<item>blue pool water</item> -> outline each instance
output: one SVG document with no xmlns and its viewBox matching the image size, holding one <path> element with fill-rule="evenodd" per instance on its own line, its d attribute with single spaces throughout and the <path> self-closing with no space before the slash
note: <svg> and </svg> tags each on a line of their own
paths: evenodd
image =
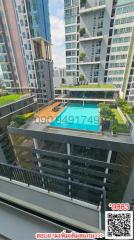
<svg viewBox="0 0 134 240">
<path fill-rule="evenodd" d="M 56 119 L 50 124 L 50 126 L 55 127 L 71 129 L 85 130 L 88 131 L 100 132 L 99 115 L 99 110 L 100 110 L 97 104 L 84 104 L 84 107 L 82 103 L 70 103 L 70 104 L 66 106 L 62 113 L 60 113 Z"/>
</svg>

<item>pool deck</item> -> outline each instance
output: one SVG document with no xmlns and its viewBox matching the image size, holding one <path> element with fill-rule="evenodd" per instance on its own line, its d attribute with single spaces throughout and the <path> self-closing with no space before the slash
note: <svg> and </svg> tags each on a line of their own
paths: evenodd
<svg viewBox="0 0 134 240">
<path fill-rule="evenodd" d="M 61 101 L 59 101 L 54 103 L 50 105 L 49 105 L 46 107 L 45 107 L 38 112 L 39 113 L 36 113 L 34 117 L 37 122 L 42 120 L 42 122 L 44 118 L 44 120 L 48 120 L 50 124 L 62 111 L 63 111 L 64 107 L 59 107 L 61 108 L 57 111 L 56 112 L 52 110 L 56 107 L 58 107 L 59 104 L 61 104 Z"/>
<path fill-rule="evenodd" d="M 42 138 L 47 137 L 45 138 L 49 138 L 49 137 L 53 139 L 57 138 L 64 142 L 65 139 L 76 138 L 81 142 L 86 141 L 91 141 L 94 145 L 94 142 L 98 141 L 104 145 L 107 145 L 108 149 L 110 147 L 111 143 L 114 143 L 116 149 L 117 147 L 118 149 L 118 144 L 124 144 L 129 145 L 130 151 L 131 151 L 134 145 L 134 139 L 131 135 L 125 134 L 119 134 L 116 136 L 112 136 L 111 132 L 105 132 L 97 133 L 89 131 L 78 130 L 54 127 L 51 127 L 50 124 L 64 109 L 64 105 L 63 107 L 61 106 L 59 110 L 60 111 L 54 112 L 52 109 L 57 106 L 62 102 L 58 101 L 46 107 L 45 107 L 37 113 L 36 114 L 33 118 L 29 119 L 26 123 L 18 128 L 17 129 L 14 125 L 10 125 L 8 128 L 10 133 L 14 133 L 15 132 L 19 134 L 22 134 L 34 137 L 38 135 Z M 49 120 L 48 117 L 52 117 Z"/>
<path fill-rule="evenodd" d="M 34 121 L 36 120 L 32 120 L 24 125 L 23 128 L 24 129 L 31 131 L 36 131 L 40 132 L 49 133 L 60 135 L 72 136 L 77 137 L 83 138 L 83 137 L 87 139 L 101 140 L 103 141 L 108 140 L 116 142 L 129 143 L 133 144 L 134 143 L 133 140 L 130 135 L 124 135 L 120 134 L 116 136 L 112 136 L 110 132 L 102 133 L 97 133 L 88 131 L 76 130 L 72 129 L 58 128 L 54 127 L 50 127 L 49 124 L 45 123 L 39 123 Z"/>
</svg>

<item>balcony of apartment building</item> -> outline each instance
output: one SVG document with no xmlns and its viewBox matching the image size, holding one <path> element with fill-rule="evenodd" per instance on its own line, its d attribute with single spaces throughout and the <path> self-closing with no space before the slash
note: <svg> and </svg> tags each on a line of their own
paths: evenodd
<svg viewBox="0 0 134 240">
<path fill-rule="evenodd" d="M 80 43 L 86 42 L 87 41 L 91 41 L 102 40 L 104 36 L 103 35 L 102 31 L 98 30 L 100 31 L 94 32 L 92 34 L 88 32 L 86 28 L 85 27 L 81 27 L 80 30 L 80 38 L 79 39 Z"/>
<path fill-rule="evenodd" d="M 71 148 L 71 152 L 78 155 L 79 154 L 84 155 L 84 160 L 78 168 L 78 163 L 80 163 L 80 157 L 76 155 L 75 163 L 71 169 L 72 175 L 76 174 L 75 170 L 82 167 L 84 162 L 85 166 L 84 177 L 81 173 L 81 179 L 91 179 L 86 175 L 89 165 L 93 175 L 94 171 L 91 167 L 97 165 L 97 174 L 99 167 L 103 169 L 108 168 L 108 172 L 103 172 L 104 183 L 107 189 L 107 193 L 104 187 L 93 187 L 91 184 L 81 183 L 73 179 L 63 179 L 63 177 L 58 177 L 38 171 L 0 163 L 0 191 L 1 207 L 0 211 L 1 217 L 0 231 L 2 235 L 16 240 L 21 239 L 20 234 L 22 230 L 22 225 L 25 229 L 22 235 L 24 240 L 24 236 L 29 237 L 29 234 L 35 235 L 36 231 L 42 227 L 40 231 L 44 228 L 46 232 L 66 230 L 74 230 L 78 232 L 99 232 L 104 233 L 104 211 L 107 210 L 107 203 L 111 195 L 115 197 L 119 196 L 123 190 L 122 200 L 128 193 L 126 190 L 128 188 L 124 184 L 124 177 L 126 181 L 126 185 L 132 177 L 130 159 L 128 155 L 122 156 L 122 164 L 118 162 L 119 158 L 115 153 L 112 153 L 112 162 L 108 163 L 103 161 L 104 158 L 110 157 L 111 154 L 104 150 L 102 151 L 73 145 Z M 11 217 L 17 227 L 16 231 L 13 231 L 9 226 L 7 230 L 4 226 L 11 225 L 10 221 Z M 93 157 L 102 157 L 101 161 L 93 161 L 93 159 L 88 159 L 89 154 Z M 91 197 L 96 200 L 96 204 L 90 204 Z M 97 180 L 93 180 L 94 184 L 101 182 L 99 176 Z M 129 203 L 131 201 L 130 197 L 127 195 Z M 120 189 L 117 195 L 117 188 Z M 113 195 L 109 192 L 112 190 Z M 55 230 L 50 228 L 55 227 Z M 113 180 L 110 179 L 112 175 Z M 38 225 L 40 221 L 41 226 Z M 72 161 L 72 156 L 70 156 Z M 6 215 L 4 214 L 6 210 Z"/>
<path fill-rule="evenodd" d="M 33 40 L 34 52 L 34 57 L 35 61 L 43 60 L 46 61 L 52 61 L 51 48 L 51 44 L 43 39 L 44 38 L 38 37 L 36 38 L 31 39 Z"/>
<path fill-rule="evenodd" d="M 70 129 L 56 129 L 47 127 L 45 131 L 45 124 L 42 123 L 42 130 L 39 123 L 34 124 L 32 129 L 32 121 L 24 126 L 20 126 L 17 131 L 12 125 L 10 128 L 10 133 L 19 136 L 31 136 L 35 145 L 32 150 L 33 158 L 32 160 L 35 165 L 35 167 L 28 170 L 18 167 L 8 166 L 4 164 L 0 165 L 0 196 L 6 196 L 9 201 L 14 198 L 14 201 L 23 202 L 24 206 L 28 205 L 33 209 L 56 219 L 65 223 L 70 223 L 74 226 L 90 231 L 94 229 L 95 233 L 100 227 L 99 231 L 102 231 L 101 220 L 103 221 L 103 214 L 105 203 L 105 201 L 109 201 L 111 197 L 117 197 L 117 191 L 116 187 L 120 188 L 120 197 L 122 198 L 124 194 L 124 181 L 122 181 L 125 171 L 125 178 L 127 179 L 131 171 L 132 157 L 131 155 L 134 150 L 132 146 L 133 143 L 127 142 L 128 139 L 125 135 L 125 142 L 120 139 L 120 144 L 118 141 L 118 137 L 111 139 L 95 134 L 86 132 L 74 131 Z M 48 110 L 48 107 L 41 110 L 38 114 L 46 116 L 46 108 L 48 117 L 50 113 L 51 103 Z M 98 141 L 107 141 L 103 144 L 103 148 L 99 146 Z M 11 195 L 8 195 L 8 188 L 10 189 Z M 15 192 L 14 189 L 17 189 L 17 196 Z M 111 141 L 115 141 L 112 146 Z M 123 155 L 123 151 L 128 153 Z M 70 207 L 72 211 L 67 211 Z M 96 220 L 92 222 L 91 218 Z M 106 186 L 107 192 L 104 191 Z M 121 182 L 118 186 L 117 182 Z M 106 170 L 108 167 L 108 173 Z M 111 194 L 111 188 L 113 192 Z M 23 149 L 22 154 L 23 157 Z"/>
<path fill-rule="evenodd" d="M 23 219 L 24 211 L 39 217 L 49 220 L 49 223 L 53 221 L 65 229 L 73 229 L 75 226 L 75 230 L 79 231 L 98 232 L 103 232 L 104 226 L 104 212 L 107 208 L 107 202 L 111 201 L 111 197 L 114 202 L 122 201 L 131 174 L 133 162 L 132 153 L 134 150 L 133 146 L 119 147 L 117 138 L 116 137 L 114 146 L 117 145 L 118 152 L 106 148 L 112 143 L 105 144 L 105 148 L 99 148 L 93 134 L 92 133 L 93 143 L 87 140 L 88 141 L 87 145 L 83 142 L 82 135 L 80 141 L 70 140 L 69 134 L 67 137 L 67 143 L 60 130 L 58 129 L 56 138 L 54 140 L 54 135 L 50 137 L 47 132 L 43 135 L 42 130 L 39 134 L 39 138 L 33 141 L 37 143 L 36 148 L 32 148 L 33 156 L 33 163 L 35 163 L 35 167 L 30 169 L 17 166 L 13 166 L 0 163 L 0 195 L 1 201 L 9 205 L 11 204 L 17 208 L 23 210 L 23 214 L 20 215 Z M 0 229 L 2 234 L 5 235 L 5 229 L 6 228 Z M 22 138 L 23 132 L 21 132 L 17 135 Z M 27 223 L 28 216 L 24 219 Z M 85 138 L 87 138 L 87 133 L 85 132 Z M 10 229 L 7 230 L 6 234 L 8 234 Z M 67 134 L 65 129 L 63 134 Z M 30 136 L 30 131 L 26 134 Z M 26 151 L 22 150 L 22 155 Z M 16 239 L 12 234 L 13 239 Z M 32 132 L 32 139 L 34 136 Z M 42 109 L 44 114 L 45 110 Z M 45 222 L 45 228 L 47 225 Z M 22 125 L 20 129 L 22 130 Z"/>
<path fill-rule="evenodd" d="M 106 8 L 105 0 L 96 1 L 82 0 L 81 0 L 80 7 L 80 14 L 86 14 L 97 11 L 101 10 Z"/>
<path fill-rule="evenodd" d="M 100 232 L 104 233 L 102 221 L 104 212 L 106 208 L 106 193 L 104 188 L 98 187 L 93 187 L 87 184 L 82 184 L 78 182 L 60 177 L 53 176 L 52 174 L 45 174 L 38 171 L 18 167 L 4 164 L 0 164 L 0 197 L 2 202 L 8 202 L 9 206 L 11 204 L 23 210 L 23 211 L 30 212 L 35 215 L 48 220 L 57 224 L 65 229 L 77 229 L 77 231 Z M 92 199 L 96 200 L 96 204 L 91 204 L 89 200 L 92 195 Z M 0 227 L 1 233 L 4 233 Z"/>
<path fill-rule="evenodd" d="M 79 64 L 80 66 L 87 65 L 99 65 L 100 63 L 100 56 L 92 56 L 90 59 L 88 56 L 87 57 L 85 52 L 81 52 L 80 55 L 79 60 Z"/>
</svg>

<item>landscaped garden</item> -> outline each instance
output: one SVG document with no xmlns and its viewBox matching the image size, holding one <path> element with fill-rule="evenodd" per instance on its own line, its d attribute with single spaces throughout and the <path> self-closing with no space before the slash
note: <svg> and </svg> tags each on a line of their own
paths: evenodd
<svg viewBox="0 0 134 240">
<path fill-rule="evenodd" d="M 114 89 L 115 88 L 114 85 L 110 84 L 87 84 L 89 85 L 85 84 L 80 84 L 82 85 L 74 85 L 72 86 L 68 85 L 70 86 L 61 85 L 62 88 L 88 88 L 89 89 L 91 88 L 94 89 L 92 88 L 96 89 L 94 88 L 105 89 Z M 82 76 L 81 74 L 81 81 L 84 81 L 84 78 L 82 78 L 83 74 Z"/>
<path fill-rule="evenodd" d="M 18 100 L 22 97 L 22 94 L 12 94 L 10 95 L 0 96 L 0 106 L 3 106 L 12 102 L 14 102 Z"/>
<path fill-rule="evenodd" d="M 110 129 L 109 129 L 113 134 L 122 133 L 129 133 L 130 131 L 130 126 L 127 121 L 125 122 L 122 117 L 117 107 L 120 107 L 120 109 L 126 118 L 127 113 L 133 121 L 134 119 L 134 106 L 130 106 L 124 99 L 119 99 L 115 105 L 116 106 L 109 105 L 105 103 L 98 104 L 100 105 L 100 114 L 101 120 L 102 122 L 107 121 L 109 121 L 111 124 L 108 125 L 112 128 Z"/>
<path fill-rule="evenodd" d="M 116 109 L 118 108 L 113 108 L 112 111 L 114 114 L 116 123 L 114 124 L 117 124 L 117 132 L 129 133 L 130 129 L 129 128 L 124 122 L 118 110 Z"/>
<path fill-rule="evenodd" d="M 13 120 L 14 124 L 16 127 L 20 127 L 20 126 L 25 124 L 27 120 L 34 116 L 34 112 L 30 112 L 25 114 L 19 115 L 14 116 L 12 120 Z"/>
<path fill-rule="evenodd" d="M 131 114 L 129 115 L 132 121 L 134 122 L 134 114 Z"/>
</svg>

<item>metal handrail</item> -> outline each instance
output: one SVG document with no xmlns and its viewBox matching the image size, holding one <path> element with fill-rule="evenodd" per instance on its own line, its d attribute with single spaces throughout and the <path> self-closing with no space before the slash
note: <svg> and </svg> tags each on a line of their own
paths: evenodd
<svg viewBox="0 0 134 240">
<path fill-rule="evenodd" d="M 97 192 L 100 196 L 98 200 L 98 204 L 100 204 L 101 200 L 101 196 L 102 194 L 105 198 L 106 193 L 105 188 L 93 186 L 88 184 L 80 183 L 70 180 L 69 179 L 51 175 L 52 174 L 45 174 L 41 172 L 43 171 L 38 172 L 30 169 L 27 169 L 3 163 L 0 163 L 0 176 L 10 179 L 10 181 L 14 180 L 20 182 L 26 183 L 28 186 L 30 185 L 45 189 L 46 190 L 54 192 L 58 192 L 55 190 L 58 185 L 58 180 L 61 185 L 62 188 L 62 184 L 66 186 L 71 186 L 71 194 L 64 194 L 72 199 L 76 199 L 75 198 L 82 201 L 85 201 L 84 196 L 80 196 L 78 195 L 82 193 L 82 191 L 86 190 L 86 194 L 90 193 L 87 191 L 91 191 L 91 196 L 94 192 L 96 200 L 97 198 Z M 101 206 L 105 205 L 105 200 L 104 198 L 103 205 Z M 51 186 L 53 182 L 54 186 Z M 78 193 L 77 190 L 77 186 L 78 188 Z M 91 203 L 90 199 L 89 202 Z"/>
</svg>

